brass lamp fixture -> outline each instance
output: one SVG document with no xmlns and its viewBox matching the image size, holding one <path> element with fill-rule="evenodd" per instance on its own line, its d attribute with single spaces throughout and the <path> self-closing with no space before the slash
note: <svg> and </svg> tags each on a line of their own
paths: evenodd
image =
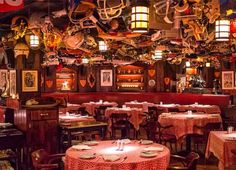
<svg viewBox="0 0 236 170">
<path fill-rule="evenodd" d="M 216 41 L 229 41 L 230 33 L 230 20 L 224 19 L 220 19 L 222 20 L 217 20 L 215 24 L 215 37 Z"/>
<path fill-rule="evenodd" d="M 132 32 L 140 33 L 144 33 L 148 32 L 149 26 L 149 3 L 145 0 L 135 0 L 133 3 L 132 7 L 131 20 L 131 28 Z"/>
</svg>

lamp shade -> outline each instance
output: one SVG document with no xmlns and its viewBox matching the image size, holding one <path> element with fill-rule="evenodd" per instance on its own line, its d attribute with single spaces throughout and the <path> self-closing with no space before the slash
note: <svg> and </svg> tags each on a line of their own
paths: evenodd
<svg viewBox="0 0 236 170">
<path fill-rule="evenodd" d="M 107 51 L 107 43 L 106 45 L 105 41 L 101 41 L 103 40 L 99 41 L 99 50 L 102 51 Z"/>
<path fill-rule="evenodd" d="M 157 60 L 161 60 L 162 58 L 162 51 L 160 50 L 155 50 L 154 55 L 153 54 L 152 59 Z"/>
<path fill-rule="evenodd" d="M 190 67 L 191 66 L 191 62 L 190 61 L 186 61 L 185 63 L 186 67 Z"/>
<path fill-rule="evenodd" d="M 230 31 L 230 21 L 226 19 L 222 20 L 217 20 L 215 24 L 215 37 L 216 41 L 229 41 Z"/>
<path fill-rule="evenodd" d="M 39 37 L 36 35 L 30 35 L 30 47 L 38 47 L 39 45 Z"/>
<path fill-rule="evenodd" d="M 145 1 L 140 1 L 142 2 L 138 2 L 134 4 L 133 4 L 131 16 L 131 28 L 132 32 L 142 33 L 146 33 L 148 31 L 149 27 L 149 10 L 148 3 Z"/>
</svg>

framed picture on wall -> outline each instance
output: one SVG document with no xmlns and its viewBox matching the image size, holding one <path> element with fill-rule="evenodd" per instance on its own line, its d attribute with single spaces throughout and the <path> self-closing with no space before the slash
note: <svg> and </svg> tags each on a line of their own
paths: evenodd
<svg viewBox="0 0 236 170">
<path fill-rule="evenodd" d="M 22 92 L 37 92 L 38 90 L 38 71 L 36 70 L 23 70 L 22 73 Z"/>
<path fill-rule="evenodd" d="M 222 71 L 222 89 L 233 89 L 234 87 L 234 71 Z"/>
<path fill-rule="evenodd" d="M 9 91 L 8 92 L 9 88 L 9 83 L 8 74 L 8 70 L 6 69 L 0 69 L 0 95 L 5 96 L 7 96 Z"/>
<path fill-rule="evenodd" d="M 16 90 L 16 84 L 17 86 L 16 81 L 16 70 L 10 70 L 9 73 L 10 89 L 10 96 L 15 95 L 17 93 Z"/>
<path fill-rule="evenodd" d="M 101 86 L 112 86 L 113 85 L 112 81 L 113 82 L 112 70 L 101 70 Z"/>
</svg>

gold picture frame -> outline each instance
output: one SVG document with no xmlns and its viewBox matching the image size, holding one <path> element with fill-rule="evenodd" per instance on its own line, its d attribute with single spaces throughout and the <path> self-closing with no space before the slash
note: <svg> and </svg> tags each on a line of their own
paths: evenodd
<svg viewBox="0 0 236 170">
<path fill-rule="evenodd" d="M 234 89 L 234 71 L 222 71 L 222 89 Z"/>
<path fill-rule="evenodd" d="M 38 90 L 38 71 L 36 70 L 22 70 L 22 92 L 37 92 Z"/>
</svg>

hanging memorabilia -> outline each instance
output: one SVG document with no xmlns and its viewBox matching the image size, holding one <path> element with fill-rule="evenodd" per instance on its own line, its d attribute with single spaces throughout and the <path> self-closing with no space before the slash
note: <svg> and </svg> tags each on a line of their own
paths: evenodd
<svg viewBox="0 0 236 170">
<path fill-rule="evenodd" d="M 24 8 L 24 1 L 22 0 L 1 0 L 0 3 L 0 12 L 5 12 L 19 10 L 23 8 Z"/>
</svg>

